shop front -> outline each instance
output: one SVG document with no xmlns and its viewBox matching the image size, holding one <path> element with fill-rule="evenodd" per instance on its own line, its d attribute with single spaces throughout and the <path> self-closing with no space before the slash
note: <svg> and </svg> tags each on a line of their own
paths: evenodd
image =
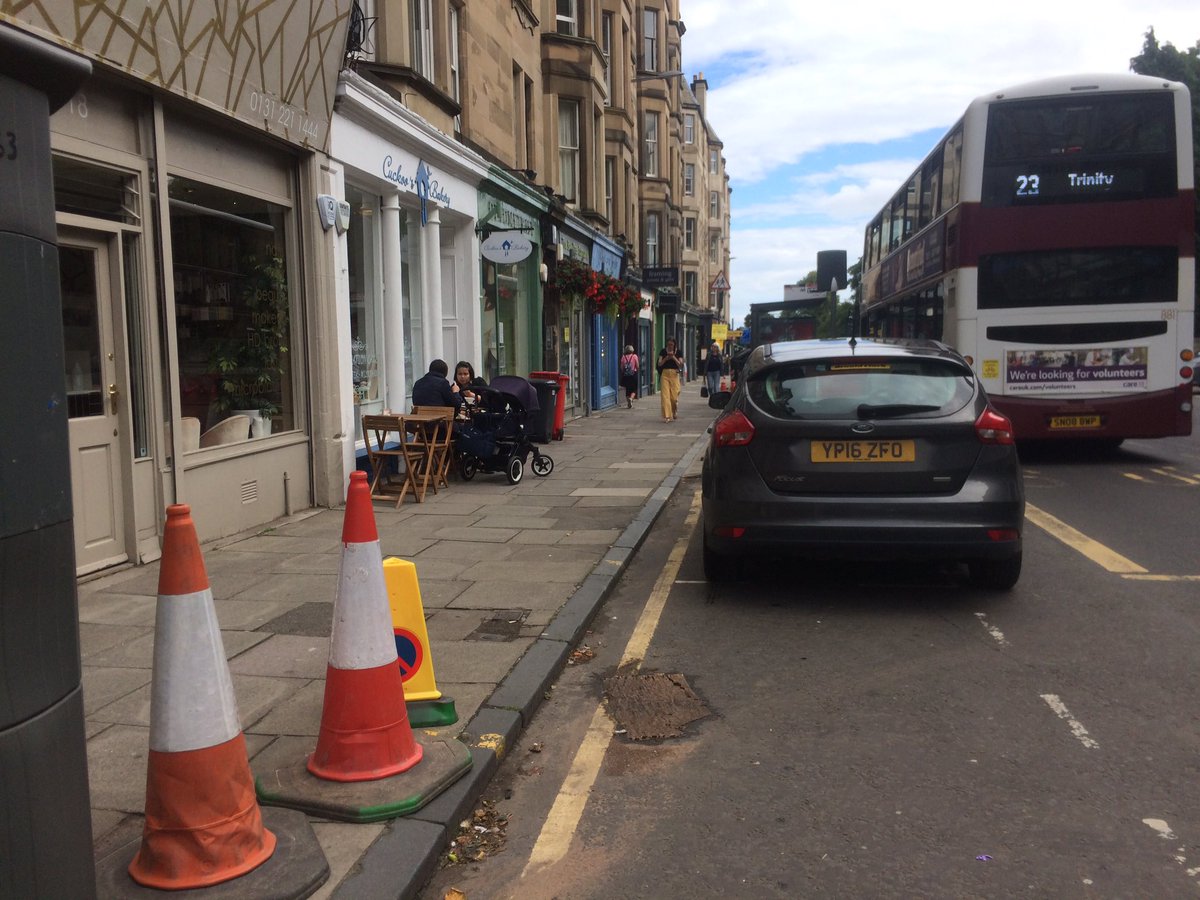
<svg viewBox="0 0 1200 900">
<path fill-rule="evenodd" d="M 317 159 L 328 138 L 334 84 L 343 57 L 348 5 L 326 4 L 316 13 L 246 13 L 247 34 L 271 36 L 267 42 L 214 43 L 205 56 L 181 52 L 178 35 L 160 19 L 125 20 L 137 34 L 100 29 L 68 3 L 53 0 L 6 14 L 4 22 L 92 60 L 93 76 L 50 120 L 63 318 L 63 357 L 77 573 L 159 558 L 162 512 L 167 503 L 188 503 L 202 541 L 251 528 L 312 504 L 311 405 L 304 323 L 312 294 L 310 267 L 303 265 L 313 225 Z M 303 53 L 310 76 L 299 83 L 286 80 Z"/>
<path fill-rule="evenodd" d="M 381 90 L 350 72 L 344 72 L 338 88 L 339 104 L 332 123 L 330 191 L 341 207 L 341 220 L 334 219 L 336 269 L 346 273 L 334 283 L 339 339 L 327 366 L 339 375 L 336 388 L 339 432 L 346 436 L 340 448 L 339 482 L 358 464 L 362 451 L 361 416 L 386 410 L 408 411 L 413 382 L 426 372 L 432 359 L 444 359 L 452 370 L 458 360 L 480 360 L 480 319 L 475 299 L 479 291 L 475 226 L 478 199 L 477 184 L 486 170 L 478 158 L 422 121 Z"/>
<path fill-rule="evenodd" d="M 547 207 L 544 196 L 539 196 L 532 188 L 500 170 L 492 168 L 478 195 L 479 285 L 476 304 L 481 330 L 480 353 L 475 364 L 476 373 L 489 381 L 499 375 L 517 375 L 525 377 L 544 368 L 543 345 L 548 338 L 542 334 L 542 269 L 543 239 L 541 218 Z"/>
</svg>

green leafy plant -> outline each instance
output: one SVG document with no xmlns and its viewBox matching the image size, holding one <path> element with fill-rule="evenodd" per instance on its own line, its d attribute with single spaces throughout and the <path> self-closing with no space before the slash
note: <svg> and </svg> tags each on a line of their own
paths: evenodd
<svg viewBox="0 0 1200 900">
<path fill-rule="evenodd" d="M 281 377 L 287 365 L 289 326 L 289 304 L 284 260 L 269 247 L 266 258 L 248 257 L 245 266 L 247 274 L 241 287 L 241 318 L 245 324 L 240 333 L 220 340 L 213 347 L 210 364 L 218 376 L 216 406 L 222 412 L 238 409 L 257 409 L 267 419 L 280 412 Z"/>
</svg>

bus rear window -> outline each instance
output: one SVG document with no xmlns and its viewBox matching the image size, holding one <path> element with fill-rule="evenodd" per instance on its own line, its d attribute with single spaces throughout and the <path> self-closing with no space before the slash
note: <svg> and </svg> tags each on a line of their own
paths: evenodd
<svg viewBox="0 0 1200 900">
<path fill-rule="evenodd" d="M 1147 303 L 1176 303 L 1178 287 L 1178 249 L 1171 247 L 1150 248 L 1106 248 L 1094 250 L 1066 250 L 986 255 L 980 258 L 978 273 L 978 307 L 982 309 Z"/>
<path fill-rule="evenodd" d="M 1177 189 L 1176 182 L 1173 97 L 1169 92 L 1060 97 L 994 103 L 989 109 L 985 150 L 982 203 L 987 207 L 1085 202 L 1171 196 Z"/>
</svg>

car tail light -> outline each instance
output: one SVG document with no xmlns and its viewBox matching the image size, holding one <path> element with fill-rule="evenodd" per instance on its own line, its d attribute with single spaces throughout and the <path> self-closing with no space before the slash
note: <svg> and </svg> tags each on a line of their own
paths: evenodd
<svg viewBox="0 0 1200 900">
<path fill-rule="evenodd" d="M 746 528 L 742 526 L 719 526 L 713 530 L 717 536 L 728 538 L 739 538 L 744 535 Z"/>
<path fill-rule="evenodd" d="M 740 410 L 734 410 L 719 417 L 714 426 L 714 437 L 717 447 L 742 446 L 750 443 L 754 435 L 755 428 Z"/>
<path fill-rule="evenodd" d="M 1018 540 L 1020 536 L 1018 531 L 1014 529 L 988 529 L 987 534 L 989 539 L 995 542 L 1009 542 Z"/>
<path fill-rule="evenodd" d="M 1014 444 L 1014 436 L 1010 420 L 989 406 L 983 412 L 975 423 L 976 432 L 981 442 L 987 444 L 1000 444 L 1009 445 Z"/>
</svg>

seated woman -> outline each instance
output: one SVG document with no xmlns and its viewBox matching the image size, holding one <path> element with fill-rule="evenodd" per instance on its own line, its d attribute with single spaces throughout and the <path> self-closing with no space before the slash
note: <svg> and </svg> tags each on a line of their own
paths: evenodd
<svg viewBox="0 0 1200 900">
<path fill-rule="evenodd" d="M 473 367 L 468 361 L 459 361 L 456 365 L 452 382 L 451 388 L 454 393 L 461 395 L 463 402 L 459 407 L 457 419 L 462 420 L 468 419 L 470 414 L 470 408 L 477 404 L 479 398 L 475 389 L 477 381 Z"/>
</svg>

